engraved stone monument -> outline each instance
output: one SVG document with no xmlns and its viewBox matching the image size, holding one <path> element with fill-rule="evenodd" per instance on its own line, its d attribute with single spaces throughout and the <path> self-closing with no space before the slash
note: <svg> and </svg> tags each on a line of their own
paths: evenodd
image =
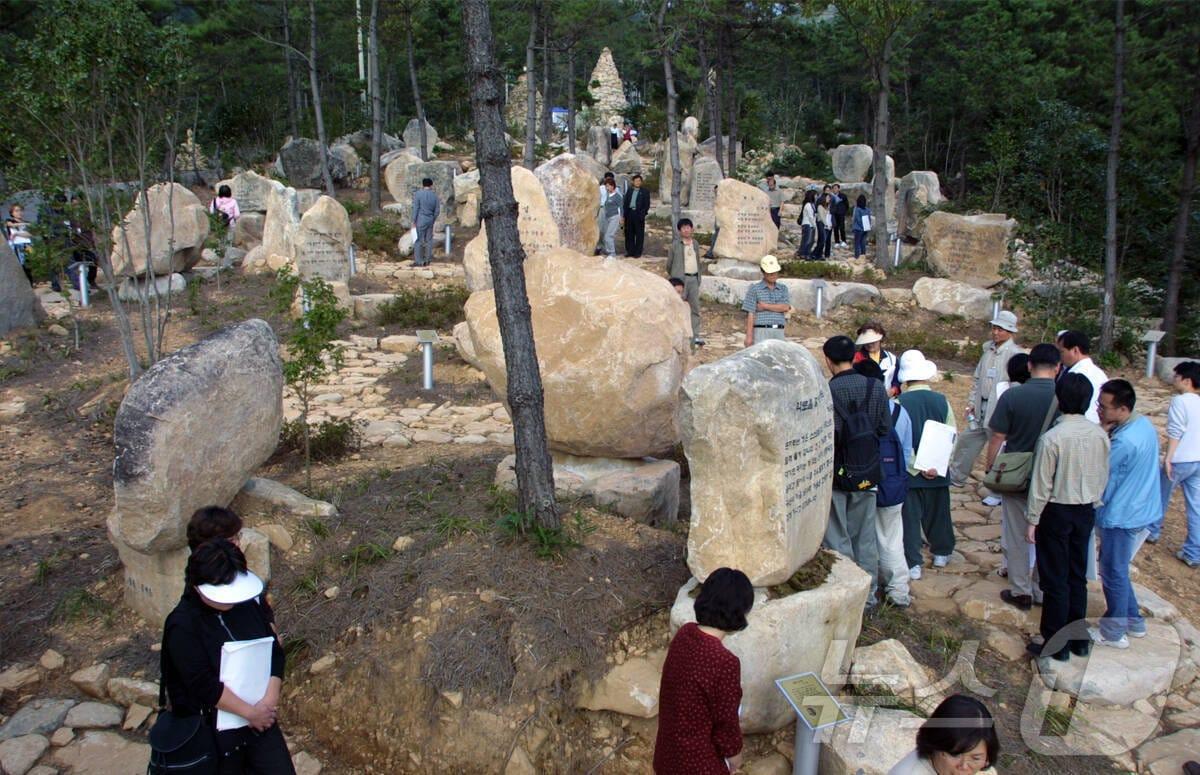
<svg viewBox="0 0 1200 775">
<path fill-rule="evenodd" d="M 320 277 L 328 281 L 348 282 L 350 277 L 350 246 L 352 239 L 352 229 L 347 211 L 337 200 L 324 195 L 301 217 L 296 242 L 296 272 L 303 278 Z"/>
<path fill-rule="evenodd" d="M 988 287 L 1001 281 L 1000 269 L 1007 256 L 1008 245 L 1017 223 L 1003 214 L 982 214 L 966 216 L 943 212 L 934 212 L 924 221 L 922 239 L 929 265 L 940 275 L 979 287 Z"/>
<path fill-rule="evenodd" d="M 774 252 L 778 242 L 778 229 L 770 217 L 768 195 L 756 187 L 727 177 L 719 183 L 714 208 L 716 225 L 720 231 L 714 250 L 717 256 L 756 264 L 763 256 Z"/>
<path fill-rule="evenodd" d="M 594 250 L 599 237 L 599 229 L 596 216 L 600 199 L 597 179 L 581 159 L 585 157 L 564 153 L 538 166 L 534 171 L 544 190 L 552 216 L 557 225 L 562 246 L 589 256 Z"/>
</svg>

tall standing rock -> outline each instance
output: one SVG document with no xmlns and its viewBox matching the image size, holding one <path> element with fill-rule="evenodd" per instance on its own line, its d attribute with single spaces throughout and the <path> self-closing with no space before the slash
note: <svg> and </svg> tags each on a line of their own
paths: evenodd
<svg viewBox="0 0 1200 775">
<path fill-rule="evenodd" d="M 873 160 L 873 151 L 871 146 L 863 144 L 838 145 L 830 152 L 832 169 L 836 180 L 845 183 L 856 183 L 865 181 Z"/>
<path fill-rule="evenodd" d="M 599 238 L 599 228 L 596 216 L 600 201 L 598 180 L 580 156 L 564 153 L 538 166 L 534 171 L 543 188 L 553 218 L 557 225 L 562 246 L 589 256 L 594 250 Z"/>
<path fill-rule="evenodd" d="M 911 171 L 900 179 L 897 200 L 897 217 L 902 235 L 915 239 L 919 238 L 925 217 L 927 208 L 934 207 L 943 201 L 940 188 L 940 183 L 936 172 L 928 171 Z"/>
<path fill-rule="evenodd" d="M 403 134 L 404 145 L 407 150 L 415 155 L 421 147 L 420 136 L 420 122 L 418 118 L 413 118 L 408 123 Z M 438 134 L 432 125 L 426 120 L 426 142 L 424 159 L 433 159 L 434 146 L 439 140 Z"/>
<path fill-rule="evenodd" d="M 550 447 L 558 452 L 595 457 L 636 458 L 657 454 L 673 447 L 680 437 L 675 412 L 689 354 L 690 324 L 686 306 L 663 278 L 626 263 L 588 256 L 561 248 L 527 257 L 524 268 L 536 347 L 545 395 L 545 418 Z M 503 397 L 507 394 L 505 363 L 492 291 L 481 291 L 471 295 L 465 309 L 474 355 L 496 394 Z"/>
<path fill-rule="evenodd" d="M 765 192 L 755 187 L 731 178 L 726 178 L 718 184 L 714 208 L 716 225 L 720 230 L 714 250 L 717 256 L 756 264 L 764 255 L 775 252 L 778 242 L 778 230 L 770 216 L 768 196 Z"/>
<path fill-rule="evenodd" d="M 386 166 L 384 174 L 386 186 L 391 196 L 396 202 L 406 206 L 411 205 L 411 192 L 408 185 L 408 171 L 411 165 L 420 164 L 421 160 L 415 155 L 408 151 L 404 151 L 395 156 Z"/>
<path fill-rule="evenodd" d="M 802 345 L 772 339 L 692 370 L 683 382 L 679 415 L 684 448 L 691 472 L 691 525 L 688 536 L 688 565 L 693 574 L 703 581 L 716 567 L 735 567 L 746 573 L 755 587 L 782 583 L 815 554 L 826 532 L 833 465 L 833 410 L 828 385 L 816 360 Z"/>
<path fill-rule="evenodd" d="M 351 223 L 345 207 L 335 199 L 322 195 L 316 204 L 305 212 L 301 218 L 297 235 L 295 260 L 297 273 L 303 278 L 320 277 L 328 281 L 348 282 L 350 277 L 350 247 L 352 239 Z"/>
<path fill-rule="evenodd" d="M 681 130 L 677 132 L 678 150 L 681 174 L 681 206 L 689 206 L 693 165 L 698 152 L 699 144 L 697 135 L 699 122 L 693 117 L 688 117 L 683 123 Z M 671 161 L 670 146 L 666 141 L 663 150 L 661 167 L 662 171 L 659 186 L 659 199 L 662 204 L 667 205 L 672 204 L 673 166 Z"/>
<path fill-rule="evenodd" d="M 441 211 L 435 225 L 435 230 L 441 230 L 446 223 L 455 223 L 455 203 L 454 178 L 460 170 L 458 163 L 451 161 L 430 161 L 408 166 L 406 180 L 408 194 L 404 204 L 411 205 L 413 194 L 422 187 L 422 181 L 427 178 L 433 181 L 433 190 L 437 195 L 441 204 Z M 411 220 L 412 214 L 406 211 L 407 216 Z"/>
<path fill-rule="evenodd" d="M 513 166 L 511 170 L 512 187 L 518 206 L 518 228 L 520 241 L 527 257 L 560 247 L 559 228 L 552 215 L 550 205 L 541 183 L 534 173 L 523 167 Z M 463 260 L 466 286 L 470 292 L 492 289 L 492 279 L 487 242 L 487 227 L 485 222 L 479 232 L 465 247 Z"/>
<path fill-rule="evenodd" d="M 299 199 L 296 189 L 289 187 L 284 187 L 281 183 L 273 182 L 268 197 L 268 208 L 264 222 L 261 248 L 267 266 L 274 270 L 294 260 L 301 214 Z"/>
<path fill-rule="evenodd" d="M 135 200 L 135 206 L 113 230 L 111 236 L 113 248 L 111 258 L 114 274 L 124 277 L 141 276 L 148 272 L 157 276 L 186 271 L 198 264 L 209 230 L 209 223 L 206 208 L 192 192 L 178 183 L 164 183 L 153 186 Z M 147 251 L 147 214 L 149 223 L 149 251 Z"/>
<path fill-rule="evenodd" d="M 36 297 L 11 246 L 5 241 L 0 241 L 0 336 L 14 329 L 34 326 L 36 322 L 35 313 Z"/>
<path fill-rule="evenodd" d="M 526 74 L 522 73 L 510 90 L 506 99 L 505 120 L 507 126 L 514 129 L 520 128 L 523 136 L 527 118 L 528 78 Z M 544 105 L 542 93 L 535 88 L 535 121 L 540 119 Z"/>
<path fill-rule="evenodd" d="M 986 287 L 996 284 L 1001 280 L 1000 270 L 1008 254 L 1008 246 L 1016 227 L 1016 221 L 1003 214 L 981 214 L 966 216 L 943 212 L 934 212 L 925 219 L 922 230 L 922 241 L 930 267 L 942 276 L 975 286 Z"/>
</svg>

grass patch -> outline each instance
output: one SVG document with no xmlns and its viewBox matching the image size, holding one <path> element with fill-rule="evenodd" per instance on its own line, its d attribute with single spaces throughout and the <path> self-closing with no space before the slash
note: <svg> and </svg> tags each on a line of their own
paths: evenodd
<svg viewBox="0 0 1200 775">
<path fill-rule="evenodd" d="M 432 524 L 432 530 L 443 538 L 450 538 L 472 533 L 481 532 L 484 526 L 480 521 L 461 515 L 453 515 L 443 511 Z"/>
<path fill-rule="evenodd" d="M 852 280 L 854 276 L 853 270 L 847 266 L 836 262 L 824 261 L 788 261 L 781 264 L 781 275 L 788 278 L 805 278 L 809 279 L 818 278 L 833 280 Z"/>
<path fill-rule="evenodd" d="M 305 527 L 316 537 L 320 539 L 328 538 L 332 535 L 332 531 L 322 518 L 314 517 L 309 517 L 304 520 Z"/>
<path fill-rule="evenodd" d="M 977 359 L 981 351 L 979 346 L 962 346 L 957 342 L 949 340 L 937 334 L 924 329 L 906 329 L 889 332 L 889 349 L 898 354 L 909 349 L 918 349 L 928 358 L 936 360 L 945 359 L 970 362 Z"/>
<path fill-rule="evenodd" d="M 360 568 L 370 566 L 385 561 L 393 555 L 391 548 L 375 542 L 369 542 L 352 547 L 340 557 L 342 564 L 348 567 L 351 579 L 357 579 Z"/>
<path fill-rule="evenodd" d="M 357 221 L 354 225 L 354 242 L 362 248 L 370 251 L 387 253 L 395 250 L 399 239 L 406 231 L 398 221 L 382 216 L 376 216 Z"/>
<path fill-rule="evenodd" d="M 826 580 L 836 559 L 833 553 L 822 549 L 815 556 L 802 566 L 786 581 L 769 589 L 770 596 L 774 598 L 784 597 L 797 592 L 814 589 L 822 585 Z"/>
<path fill-rule="evenodd" d="M 456 286 L 430 290 L 403 290 L 396 294 L 393 299 L 379 305 L 377 312 L 377 323 L 382 326 L 400 326 L 406 328 L 429 328 L 446 331 L 465 319 L 463 308 L 469 295 L 465 288 Z"/>
<path fill-rule="evenodd" d="M 568 550 L 581 546 L 582 539 L 595 530 L 595 526 L 580 512 L 576 512 L 566 524 L 557 528 L 549 528 L 538 524 L 532 515 L 513 510 L 497 519 L 496 526 L 500 533 L 511 540 L 528 540 L 533 547 L 536 556 L 542 559 L 560 559 Z"/>
<path fill-rule="evenodd" d="M 112 625 L 115 615 L 114 607 L 111 603 L 85 589 L 76 589 L 63 598 L 55 609 L 55 618 L 61 621 L 70 622 L 76 622 L 84 620 L 101 620 L 107 628 Z"/>
<path fill-rule="evenodd" d="M 346 210 L 348 214 L 352 216 L 366 212 L 368 206 L 364 202 L 352 199 L 345 199 L 343 200 L 338 200 Z"/>
<path fill-rule="evenodd" d="M 357 427 L 351 419 L 326 420 L 309 428 L 309 438 L 312 460 L 316 462 L 330 462 L 340 460 L 360 449 L 361 437 Z M 297 419 L 283 424 L 276 454 L 296 453 L 302 455 L 304 451 L 304 419 Z"/>
</svg>

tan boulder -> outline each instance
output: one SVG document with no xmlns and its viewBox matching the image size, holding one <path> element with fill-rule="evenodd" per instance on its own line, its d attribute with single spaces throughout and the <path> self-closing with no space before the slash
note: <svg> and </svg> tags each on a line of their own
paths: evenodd
<svg viewBox="0 0 1200 775">
<path fill-rule="evenodd" d="M 223 185 L 230 186 L 232 196 L 237 200 L 239 209 L 243 215 L 254 212 L 266 213 L 274 181 L 253 171 L 244 171 L 228 179 L 222 181 L 216 186 L 217 190 Z"/>
<path fill-rule="evenodd" d="M 599 191 L 599 178 L 592 167 L 594 163 L 587 155 L 574 155 L 563 153 L 538 166 L 534 172 L 541 183 L 553 218 L 558 227 L 561 245 L 584 255 L 592 255 L 599 237 L 597 214 L 600 200 Z M 601 167 L 599 174 L 604 175 Z"/>
<path fill-rule="evenodd" d="M 992 312 L 992 297 L 990 292 L 959 281 L 940 278 L 922 277 L 915 282 L 912 291 L 915 300 L 921 308 L 944 315 L 954 315 L 973 320 L 989 320 Z"/>
<path fill-rule="evenodd" d="M 559 247 L 559 227 L 553 217 L 549 201 L 537 176 L 523 167 L 515 166 L 510 169 L 513 191 L 518 204 L 518 228 L 521 243 L 527 258 L 541 252 Z M 463 263 L 467 289 L 473 292 L 489 289 L 493 286 L 487 246 L 487 226 L 484 222 L 479 232 L 465 247 Z"/>
<path fill-rule="evenodd" d="M 873 161 L 873 151 L 870 145 L 863 144 L 852 144 L 848 145 L 840 145 L 831 151 L 831 163 L 835 179 L 844 183 L 855 183 L 865 181 Z"/>
<path fill-rule="evenodd" d="M 407 179 L 408 169 L 410 165 L 422 162 L 416 155 L 409 152 L 402 152 L 390 161 L 386 167 L 384 175 L 386 186 L 394 201 L 406 205 L 411 203 L 411 193 Z"/>
<path fill-rule="evenodd" d="M 595 711 L 606 710 L 642 718 L 654 718 L 658 712 L 658 699 L 662 668 L 666 655 L 666 650 L 657 650 L 645 656 L 631 658 L 611 669 L 602 679 L 584 685 L 577 703 L 577 707 Z"/>
<path fill-rule="evenodd" d="M 814 357 L 801 345 L 772 339 L 692 370 L 683 382 L 679 414 L 684 446 L 691 474 L 691 525 L 688 535 L 688 566 L 701 581 L 719 567 L 735 567 L 745 572 L 756 587 L 782 583 L 815 554 L 826 532 L 833 465 L 833 411 L 828 385 Z"/>
<path fill-rule="evenodd" d="M 617 174 L 641 174 L 643 170 L 643 162 L 633 143 L 625 140 L 613 153 L 611 164 L 612 171 Z"/>
<path fill-rule="evenodd" d="M 545 399 L 545 419 L 551 448 L 562 452 L 594 457 L 640 457 L 659 453 L 673 446 L 680 438 L 675 414 L 680 386 L 689 356 L 690 324 L 686 306 L 663 278 L 626 263 L 582 255 L 564 248 L 534 254 L 525 260 L 524 269 Z M 492 291 L 473 293 L 465 307 L 475 357 L 496 394 L 507 396 L 507 377 Z"/>
<path fill-rule="evenodd" d="M 855 648 L 850 674 L 850 683 L 858 687 L 882 687 L 909 703 L 915 703 L 925 698 L 935 681 L 929 669 L 919 663 L 899 640 L 887 639 L 870 645 Z"/>
<path fill-rule="evenodd" d="M 914 749 L 916 733 L 926 719 L 905 710 L 859 705 L 852 720 L 834 727 L 827 743 L 821 747 L 819 772 L 825 775 L 888 775 L 894 766 Z"/>
<path fill-rule="evenodd" d="M 352 230 L 349 216 L 344 206 L 334 198 L 322 195 L 313 206 L 304 213 L 300 220 L 295 243 L 295 261 L 297 273 L 304 278 L 320 277 L 329 281 L 348 282 L 350 277 L 350 247 L 352 240 Z"/>
<path fill-rule="evenodd" d="M 899 180 L 899 191 L 897 197 L 897 216 L 901 233 L 911 238 L 919 238 L 928 208 L 934 207 L 944 201 L 941 192 L 939 179 L 936 172 L 928 171 L 911 171 Z"/>
<path fill-rule="evenodd" d="M 266 216 L 264 220 L 261 246 L 262 250 L 261 260 L 273 270 L 294 260 L 301 214 L 299 199 L 295 189 L 273 181 L 268 199 Z M 250 260 L 249 253 L 244 263 Z"/>
<path fill-rule="evenodd" d="M 1016 221 L 1001 214 L 982 214 L 966 216 L 945 212 L 934 212 L 925 219 L 922 229 L 922 243 L 926 252 L 926 261 L 937 273 L 946 277 L 980 287 L 992 286 L 1001 280 L 1000 270 L 1008 255 L 1008 246 L 1016 227 Z"/>
<path fill-rule="evenodd" d="M 151 187 L 144 196 L 138 196 L 134 207 L 112 231 L 112 269 L 117 276 L 140 276 L 148 271 L 154 275 L 165 275 L 189 270 L 198 263 L 209 231 L 209 223 L 206 208 L 192 192 L 178 183 L 163 183 Z M 147 212 L 149 217 L 149 251 L 147 251 Z"/>
<path fill-rule="evenodd" d="M 769 199 L 766 193 L 756 187 L 731 178 L 726 178 L 718 184 L 714 208 L 716 225 L 720 230 L 714 250 L 717 256 L 756 264 L 765 255 L 775 252 L 778 242 L 778 228 L 771 219 L 769 209 Z"/>
</svg>

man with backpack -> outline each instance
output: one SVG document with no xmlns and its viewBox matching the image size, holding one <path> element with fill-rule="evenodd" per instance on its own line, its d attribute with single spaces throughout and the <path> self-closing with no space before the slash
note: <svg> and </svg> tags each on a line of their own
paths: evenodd
<svg viewBox="0 0 1200 775">
<path fill-rule="evenodd" d="M 911 605 L 909 571 L 904 551 L 903 504 L 909 489 L 908 464 L 913 458 L 911 421 L 907 412 L 895 399 L 889 399 L 893 429 L 879 442 L 882 477 L 876 496 L 876 535 L 879 553 L 879 579 L 889 604 L 903 609 Z M 886 383 L 885 375 L 879 364 L 872 360 L 866 359 L 854 363 L 854 370 L 864 376 Z"/>
<path fill-rule="evenodd" d="M 918 470 L 910 464 L 908 470 L 910 475 L 909 490 L 904 501 L 903 513 L 905 553 L 911 579 L 921 579 L 923 562 L 922 550 L 922 532 L 932 551 L 934 567 L 941 568 L 947 565 L 955 544 L 950 502 L 950 481 L 948 477 L 938 475 L 936 469 Z M 908 413 L 912 424 L 912 447 L 919 449 L 926 420 L 957 427 L 953 411 L 945 396 L 932 390 L 929 383 L 937 374 L 937 366 L 918 350 L 908 350 L 901 355 L 897 376 L 903 387 L 899 401 Z"/>
<path fill-rule="evenodd" d="M 876 489 L 882 479 L 879 444 L 891 432 L 892 422 L 889 402 L 881 381 L 864 376 L 853 369 L 855 342 L 842 334 L 824 342 L 823 351 L 831 376 L 829 382 L 834 412 L 835 453 L 833 487 L 829 519 L 824 542 L 827 547 L 852 558 L 872 578 L 872 587 L 867 604 L 868 609 L 875 604 L 879 552 L 876 534 Z"/>
</svg>

